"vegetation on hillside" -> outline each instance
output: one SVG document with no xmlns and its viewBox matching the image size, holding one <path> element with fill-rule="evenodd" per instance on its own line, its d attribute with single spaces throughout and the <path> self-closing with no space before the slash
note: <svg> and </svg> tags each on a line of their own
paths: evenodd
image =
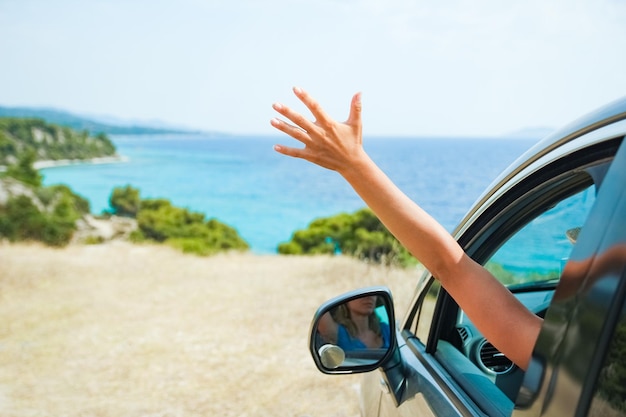
<svg viewBox="0 0 626 417">
<path fill-rule="evenodd" d="M 7 192 L 6 201 L 0 203 L 0 238 L 5 238 L 12 242 L 21 241 L 39 241 L 54 246 L 64 246 L 69 243 L 74 232 L 77 228 L 77 221 L 90 211 L 89 202 L 66 186 L 60 185 L 44 187 L 41 182 L 42 177 L 32 166 L 34 157 L 32 152 L 25 152 L 16 164 L 9 166 L 7 170 L 0 178 L 0 189 L 12 189 L 11 193 Z"/>
<path fill-rule="evenodd" d="M 0 177 L 0 237 L 13 242 L 26 240 L 39 241 L 55 246 L 63 246 L 69 243 L 78 226 L 78 221 L 90 213 L 89 202 L 66 186 L 60 185 L 46 187 L 42 186 L 42 175 L 33 167 L 36 160 L 81 159 L 113 155 L 116 149 L 104 133 L 92 137 L 86 132 L 77 132 L 67 128 L 49 124 L 39 119 L 0 118 L 0 165 L 7 165 Z M 131 217 L 137 220 L 137 229 L 130 237 L 135 241 L 149 240 L 167 243 L 188 252 L 206 255 L 225 250 L 245 250 L 250 247 L 233 228 L 213 219 L 206 220 L 204 214 L 192 212 L 186 209 L 175 207 L 166 199 L 140 200 L 139 190 L 127 186 L 113 190 L 110 201 L 114 214 L 125 217 Z"/>
<path fill-rule="evenodd" d="M 206 219 L 204 214 L 173 206 L 170 201 L 163 199 L 141 199 L 139 190 L 129 185 L 123 187 L 116 187 L 113 191 L 110 198 L 110 205 L 114 214 L 136 218 L 138 229 L 130 235 L 133 241 L 148 241 L 163 242 L 181 250 L 186 253 L 192 253 L 200 255 L 210 255 L 221 251 L 232 250 L 247 250 L 250 246 L 238 233 L 235 229 L 215 219 Z"/>
<path fill-rule="evenodd" d="M 34 168 L 34 164 L 36 157 L 33 150 L 28 150 L 20 154 L 20 155 L 16 163 L 8 166 L 6 170 L 5 176 L 13 178 L 23 183 L 36 188 L 42 186 L 43 176 Z"/>
<path fill-rule="evenodd" d="M 417 261 L 384 226 L 370 209 L 362 209 L 352 214 L 344 213 L 329 217 L 317 219 L 310 223 L 308 228 L 294 232 L 290 241 L 279 245 L 278 250 L 279 254 L 334 254 L 339 253 L 356 257 L 360 259 L 387 265 L 410 266 L 417 264 Z"/>
<path fill-rule="evenodd" d="M 102 133 L 92 136 L 86 131 L 77 131 L 69 128 L 51 124 L 39 119 L 0 118 L 0 165 L 8 165 L 15 164 L 25 153 L 32 153 L 35 160 L 89 159 L 99 157 L 113 156 L 117 153 L 115 147 L 106 134 Z"/>
</svg>

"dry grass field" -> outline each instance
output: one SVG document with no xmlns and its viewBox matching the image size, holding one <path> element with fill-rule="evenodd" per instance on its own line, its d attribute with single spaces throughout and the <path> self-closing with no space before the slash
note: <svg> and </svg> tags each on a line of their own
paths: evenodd
<svg viewBox="0 0 626 417">
<path fill-rule="evenodd" d="M 207 258 L 185 255 L 163 246 L 140 246 L 118 242 L 101 245 L 51 249 L 36 245 L 0 245 L 0 413 L 1 417 L 36 416 L 148 416 L 152 417 L 205 416 L 358 416 L 358 376 L 327 376 L 318 372 L 309 356 L 307 342 L 310 319 L 320 303 L 343 292 L 365 286 L 383 284 L 392 288 L 400 316 L 406 311 L 419 272 L 371 266 L 346 257 L 295 257 L 225 254 Z"/>
</svg>

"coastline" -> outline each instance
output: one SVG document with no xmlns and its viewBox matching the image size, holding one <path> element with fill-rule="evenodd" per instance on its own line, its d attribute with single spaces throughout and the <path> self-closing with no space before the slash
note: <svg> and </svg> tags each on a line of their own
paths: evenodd
<svg viewBox="0 0 626 417">
<path fill-rule="evenodd" d="M 123 163 L 131 161 L 129 157 L 121 155 L 116 155 L 114 156 L 100 157 L 85 159 L 72 159 L 50 160 L 43 160 L 34 162 L 33 165 L 34 169 L 38 170 L 43 169 L 60 167 L 73 165 L 88 164 L 102 164 Z M 7 167 L 4 165 L 0 165 L 0 173 L 5 172 Z"/>
<path fill-rule="evenodd" d="M 93 158 L 87 159 L 73 159 L 51 160 L 47 160 L 37 161 L 32 165 L 36 169 L 42 169 L 60 167 L 73 165 L 86 164 L 103 164 L 122 163 L 127 162 L 130 160 L 128 157 L 121 155 L 114 155 L 116 156 L 100 157 Z"/>
</svg>

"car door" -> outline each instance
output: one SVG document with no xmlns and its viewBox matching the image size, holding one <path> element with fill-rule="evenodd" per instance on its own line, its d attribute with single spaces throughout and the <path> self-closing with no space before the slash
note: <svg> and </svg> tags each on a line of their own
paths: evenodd
<svg viewBox="0 0 626 417">
<path fill-rule="evenodd" d="M 588 129 L 576 138 L 551 146 L 532 162 L 502 183 L 482 205 L 467 217 L 454 234 L 469 255 L 492 271 L 526 306 L 542 317 L 546 314 L 574 244 L 578 245 L 578 230 L 587 230 L 586 222 L 596 203 L 596 196 L 623 140 L 626 124 L 619 121 Z M 410 369 L 407 385 L 413 387 L 413 396 L 399 404 L 391 395 L 383 394 L 378 409 L 378 416 L 439 415 L 473 415 L 508 416 L 513 413 L 518 392 L 526 375 L 484 339 L 451 297 L 426 273 L 410 312 L 399 328 L 398 334 L 401 356 Z M 374 383 L 370 377 L 364 384 L 365 392 Z"/>
<path fill-rule="evenodd" d="M 578 241 L 564 272 L 544 321 L 518 401 L 518 410 L 513 414 L 520 417 L 541 416 L 607 416 L 626 416 L 626 344 L 624 300 L 626 293 L 626 145 L 622 145 L 604 180 L 594 207 L 585 225 L 581 230 Z"/>
</svg>

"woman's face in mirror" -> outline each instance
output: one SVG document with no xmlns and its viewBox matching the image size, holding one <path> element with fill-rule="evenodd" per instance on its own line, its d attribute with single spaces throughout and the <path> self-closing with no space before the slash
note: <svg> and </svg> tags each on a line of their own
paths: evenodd
<svg viewBox="0 0 626 417">
<path fill-rule="evenodd" d="M 353 314 L 365 316 L 368 316 L 373 313 L 376 307 L 377 297 L 375 296 L 364 297 L 355 299 L 347 303 L 349 311 Z"/>
<path fill-rule="evenodd" d="M 388 305 L 384 302 L 384 298 L 377 295 L 363 295 L 356 298 L 335 304 L 319 316 L 314 332 L 311 338 L 313 351 L 322 367 L 327 370 L 333 370 L 343 367 L 359 367 L 372 366 L 385 357 L 392 347 L 393 338 L 391 333 L 390 318 L 393 314 Z"/>
</svg>

